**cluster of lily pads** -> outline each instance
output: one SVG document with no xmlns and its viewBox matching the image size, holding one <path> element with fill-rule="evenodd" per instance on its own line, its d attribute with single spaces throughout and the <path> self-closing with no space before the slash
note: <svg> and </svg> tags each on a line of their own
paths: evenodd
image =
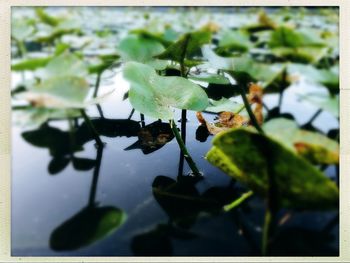
<svg viewBox="0 0 350 263">
<path fill-rule="evenodd" d="M 65 40 L 70 35 L 84 40 L 90 33 L 83 30 L 76 17 L 55 16 L 41 8 L 36 8 L 34 17 L 13 20 L 12 35 L 14 50 L 17 56 L 12 65 L 13 71 L 34 73 L 32 78 L 23 80 L 12 92 L 14 100 L 22 102 L 13 107 L 37 125 L 41 125 L 52 119 L 59 119 L 83 117 L 98 145 L 103 146 L 99 132 L 84 110 L 89 106 L 102 103 L 114 91 L 98 94 L 101 77 L 106 71 L 121 66 L 123 76 L 130 86 L 126 97 L 135 110 L 149 117 L 168 122 L 186 160 L 195 176 L 205 176 L 192 158 L 174 121 L 175 111 L 182 110 L 182 122 L 186 122 L 186 111 L 196 111 L 199 123 L 207 133 L 215 135 L 212 141 L 213 145 L 205 157 L 210 163 L 216 166 L 251 190 L 226 208 L 232 209 L 255 193 L 267 199 L 267 206 L 263 250 L 266 252 L 273 214 L 280 208 L 319 210 L 326 209 L 338 209 L 338 186 L 322 172 L 322 167 L 339 164 L 339 151 L 338 136 L 329 136 L 309 127 L 300 128 L 294 120 L 281 113 L 280 105 L 273 109 L 265 109 L 264 96 L 268 94 L 279 94 L 281 101 L 285 90 L 301 80 L 319 87 L 317 91 L 310 93 L 306 90 L 300 94 L 300 107 L 305 103 L 309 103 L 339 119 L 339 54 L 337 29 L 303 24 L 292 15 L 277 16 L 261 11 L 251 23 L 234 28 L 225 28 L 213 21 L 208 21 L 204 24 L 193 28 L 188 24 L 179 28 L 168 24 L 154 28 L 149 17 L 145 15 L 145 26 L 131 29 L 125 34 L 118 35 L 112 43 L 115 48 L 104 53 L 91 56 L 85 50 L 91 45 L 112 39 L 112 32 L 98 32 L 98 40 L 92 40 L 77 48 Z M 34 57 L 29 50 L 33 42 L 48 51 L 45 57 Z M 216 122 L 206 121 L 201 112 L 217 114 L 220 119 Z M 79 162 L 73 158 L 73 164 Z"/>
</svg>

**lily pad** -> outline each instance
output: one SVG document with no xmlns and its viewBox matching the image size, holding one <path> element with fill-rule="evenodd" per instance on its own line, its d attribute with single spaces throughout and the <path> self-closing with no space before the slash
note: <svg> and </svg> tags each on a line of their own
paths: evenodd
<svg viewBox="0 0 350 263">
<path fill-rule="evenodd" d="M 297 31 L 294 29 L 282 26 L 276 29 L 271 35 L 269 43 L 272 53 L 279 57 L 283 57 L 292 61 L 306 63 L 317 63 L 320 59 L 326 55 L 329 49 L 326 45 L 325 41 L 321 37 L 316 34 L 312 33 L 314 31 Z"/>
<path fill-rule="evenodd" d="M 225 98 L 223 98 L 219 100 L 213 100 L 211 99 L 209 100 L 210 104 L 206 109 L 206 111 L 215 113 L 224 112 L 224 111 L 229 112 L 233 112 L 233 113 L 240 110 L 244 105 L 236 102 L 230 101 L 232 100 Z"/>
<path fill-rule="evenodd" d="M 142 113 L 151 117 L 166 120 L 173 119 L 173 112 L 172 107 L 180 109 L 185 109 L 199 111 L 204 110 L 208 105 L 208 97 L 201 87 L 184 78 L 174 76 L 170 77 L 165 77 L 157 75 L 155 71 L 152 67 L 136 62 L 128 62 L 125 66 L 123 71 L 124 77 L 131 85 L 129 92 L 129 99 L 134 108 Z"/>
<path fill-rule="evenodd" d="M 202 31 L 200 30 L 182 35 L 179 40 L 174 43 L 168 47 L 165 51 L 156 57 L 160 59 L 176 61 L 177 62 L 181 62 L 185 59 L 192 59 L 196 52 L 200 51 L 200 47 L 205 44 L 209 43 L 211 40 L 211 33 L 208 31 Z"/>
<path fill-rule="evenodd" d="M 34 33 L 35 29 L 30 20 L 26 19 L 14 19 L 11 23 L 11 37 L 18 41 L 24 41 Z"/>
<path fill-rule="evenodd" d="M 40 78 L 49 78 L 53 77 L 53 78 L 70 76 L 79 77 L 84 77 L 88 75 L 88 70 L 86 65 L 80 58 L 75 55 L 68 52 L 64 52 L 58 56 L 53 58 L 47 65 L 44 69 L 40 70 L 38 74 Z"/>
<path fill-rule="evenodd" d="M 218 50 L 217 50 L 220 54 L 219 50 L 224 50 L 247 52 L 249 49 L 253 47 L 253 45 L 250 40 L 249 35 L 246 31 L 240 30 L 225 30 L 219 37 Z"/>
<path fill-rule="evenodd" d="M 312 104 L 327 112 L 331 113 L 334 117 L 339 118 L 339 111 L 340 113 L 339 104 L 339 95 L 331 96 L 324 96 L 316 94 L 308 94 L 299 96 L 301 100 Z"/>
<path fill-rule="evenodd" d="M 89 85 L 84 78 L 69 76 L 61 76 L 57 77 L 53 77 L 43 81 L 31 87 L 30 91 L 21 93 L 20 97 L 30 102 L 33 106 L 37 107 L 54 108 L 86 108 L 85 100 L 88 94 L 89 90 Z"/>
<path fill-rule="evenodd" d="M 339 93 L 339 69 L 338 65 L 331 67 L 333 68 L 327 69 L 318 69 L 311 65 L 306 65 L 294 63 L 290 63 L 287 68 L 290 75 L 291 74 L 299 74 L 303 76 L 307 79 L 315 83 L 317 83 L 323 85 L 328 88 L 331 93 L 334 94 Z"/>
<path fill-rule="evenodd" d="M 209 46 L 204 46 L 202 50 L 204 57 L 208 60 L 212 67 L 219 69 L 226 70 L 239 82 L 247 83 L 252 81 L 257 82 L 261 82 L 261 86 L 267 90 L 265 92 L 271 91 L 275 91 L 275 89 L 270 89 L 270 86 L 282 76 L 285 66 L 278 64 L 270 65 L 257 62 L 248 56 L 232 57 L 222 57 L 217 55 Z"/>
<path fill-rule="evenodd" d="M 270 136 L 282 144 L 287 148 L 292 151 L 299 154 L 314 163 L 323 164 L 335 164 L 339 163 L 339 144 L 335 141 L 330 139 L 326 136 L 319 133 L 300 129 L 294 121 L 282 118 L 277 118 L 266 122 L 263 126 L 264 131 Z"/>
<path fill-rule="evenodd" d="M 165 50 L 162 44 L 155 39 L 142 37 L 141 35 L 129 35 L 120 42 L 117 48 L 119 53 L 120 53 L 121 57 L 124 62 L 134 61 L 146 64 L 155 68 L 156 69 L 161 70 L 165 68 L 169 64 L 165 61 L 162 61 L 153 57 L 159 54 Z"/>
<path fill-rule="evenodd" d="M 230 82 L 228 78 L 222 75 L 206 73 L 202 73 L 198 75 L 189 75 L 188 78 L 193 80 L 205 82 L 215 84 L 220 84 L 224 85 L 226 84 L 230 84 Z"/>
<path fill-rule="evenodd" d="M 298 156 L 294 153 L 277 142 L 265 136 L 246 129 L 239 128 L 223 132 L 216 136 L 213 141 L 213 146 L 207 154 L 206 157 L 208 161 L 250 188 L 255 192 L 265 197 L 267 196 L 268 188 L 268 173 L 272 173 L 275 181 L 276 189 L 277 201 L 281 207 L 300 209 L 334 209 L 338 208 L 339 191 L 336 185 L 321 172 L 304 159 Z"/>
</svg>

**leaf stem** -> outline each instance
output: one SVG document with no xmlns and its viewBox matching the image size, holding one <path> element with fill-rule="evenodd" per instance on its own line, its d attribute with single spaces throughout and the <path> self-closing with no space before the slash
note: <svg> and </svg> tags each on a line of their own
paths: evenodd
<svg viewBox="0 0 350 263">
<path fill-rule="evenodd" d="M 239 198 L 235 200 L 230 204 L 224 206 L 223 208 L 225 212 L 227 212 L 238 206 L 244 202 L 246 200 L 253 195 L 253 191 L 249 191 L 247 192 L 242 194 Z"/>
<path fill-rule="evenodd" d="M 99 135 L 90 119 L 87 115 L 84 109 L 81 109 L 80 111 L 86 123 L 90 129 L 98 146 L 101 147 L 103 147 L 104 144 L 100 138 Z"/>
<path fill-rule="evenodd" d="M 97 75 L 95 86 L 94 92 L 93 94 L 93 98 L 96 98 L 97 96 L 100 84 L 101 77 L 102 73 L 100 71 Z"/>
<path fill-rule="evenodd" d="M 189 153 L 182 139 L 174 120 L 172 118 L 170 121 L 170 126 L 174 135 L 181 150 L 186 160 L 192 171 L 195 176 L 201 176 L 201 174 L 192 158 Z"/>
<path fill-rule="evenodd" d="M 258 122 L 252 110 L 245 94 L 245 92 L 242 86 L 239 85 L 239 90 L 244 103 L 245 107 L 247 111 L 251 121 L 253 125 L 259 133 L 264 134 L 264 132 L 263 130 L 258 123 Z"/>
</svg>

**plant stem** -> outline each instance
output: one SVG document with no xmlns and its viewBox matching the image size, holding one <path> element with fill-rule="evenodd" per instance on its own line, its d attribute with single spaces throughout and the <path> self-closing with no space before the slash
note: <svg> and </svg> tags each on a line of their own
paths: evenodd
<svg viewBox="0 0 350 263">
<path fill-rule="evenodd" d="M 244 202 L 246 200 L 253 195 L 253 191 L 249 191 L 247 192 L 242 194 L 241 197 L 240 197 L 232 202 L 231 204 L 225 205 L 223 209 L 224 209 L 225 212 L 227 212 L 238 206 Z"/>
<path fill-rule="evenodd" d="M 254 114 L 246 97 L 245 92 L 243 88 L 244 87 L 239 86 L 239 90 L 244 103 L 245 107 L 247 111 L 251 121 L 253 125 L 259 133 L 264 134 L 264 132 L 263 130 L 258 123 Z"/>
<path fill-rule="evenodd" d="M 99 135 L 90 119 L 87 115 L 84 109 L 81 109 L 81 113 L 86 123 L 90 129 L 98 146 L 101 147 L 103 147 L 104 144 L 103 143 L 99 136 Z"/>
<path fill-rule="evenodd" d="M 186 160 L 192 171 L 195 176 L 201 176 L 201 174 L 192 158 L 191 157 L 184 143 L 178 130 L 174 120 L 172 120 L 174 119 L 170 120 L 170 125 L 173 133 L 182 152 Z"/>
<path fill-rule="evenodd" d="M 20 58 L 21 56 L 22 58 L 26 55 L 27 51 L 27 50 L 23 41 L 18 40 L 17 42 L 17 46 L 19 51 Z"/>
<path fill-rule="evenodd" d="M 102 72 L 99 72 L 97 75 L 96 84 L 95 82 L 95 87 L 93 95 L 93 98 L 96 98 L 98 93 L 98 88 L 99 90 L 100 83 Z"/>
<path fill-rule="evenodd" d="M 268 254 L 269 243 L 270 235 L 272 220 L 272 214 L 270 210 L 271 209 L 266 209 L 264 223 L 262 241 L 262 255 L 265 256 Z"/>
</svg>

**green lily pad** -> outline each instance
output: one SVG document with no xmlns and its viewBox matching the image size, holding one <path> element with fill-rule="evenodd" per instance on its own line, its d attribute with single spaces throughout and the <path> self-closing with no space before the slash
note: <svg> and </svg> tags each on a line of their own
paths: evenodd
<svg viewBox="0 0 350 263">
<path fill-rule="evenodd" d="M 339 111 L 340 113 L 339 104 L 339 95 L 331 96 L 325 96 L 314 94 L 305 94 L 307 95 L 302 95 L 298 97 L 303 101 L 313 104 L 313 105 L 318 107 L 323 110 L 328 112 L 334 116 L 334 117 L 339 118 Z"/>
<path fill-rule="evenodd" d="M 324 135 L 318 133 L 300 129 L 294 121 L 282 118 L 277 118 L 269 121 L 263 125 L 263 128 L 266 133 L 277 141 L 284 145 L 288 149 L 296 153 L 298 153 L 313 163 L 322 164 L 335 164 L 339 163 L 339 144 L 335 141 L 330 139 Z"/>
<path fill-rule="evenodd" d="M 173 119 L 173 112 L 172 107 L 182 109 L 201 111 L 205 109 L 208 105 L 208 97 L 202 88 L 190 81 L 184 78 L 174 76 L 170 77 L 164 77 L 157 75 L 154 69 L 150 66 L 135 62 L 130 62 L 125 65 L 123 72 L 124 77 L 131 85 L 129 92 L 129 99 L 133 107 L 142 113 L 151 117 L 166 120 Z"/>
<path fill-rule="evenodd" d="M 326 45 L 325 41 L 318 35 L 313 32 L 315 31 L 307 31 L 303 30 L 297 31 L 294 29 L 286 27 L 278 27 L 272 34 L 269 42 L 269 46 L 272 52 L 275 56 L 282 57 L 288 59 L 292 61 L 306 63 L 316 63 L 321 59 L 328 53 L 329 49 Z"/>
<path fill-rule="evenodd" d="M 24 41 L 34 33 L 35 29 L 30 20 L 26 19 L 14 19 L 11 23 L 11 37 L 18 41 Z"/>
<path fill-rule="evenodd" d="M 240 51 L 245 52 L 254 46 L 250 40 L 249 35 L 246 31 L 240 30 L 227 30 L 223 32 L 219 38 L 219 42 L 218 46 L 219 50 L 223 50 L 228 49 L 231 51 Z"/>
<path fill-rule="evenodd" d="M 59 24 L 61 20 L 55 17 L 50 15 L 42 8 L 35 8 L 35 12 L 37 16 L 40 20 L 42 22 L 48 25 L 53 26 L 53 27 L 58 25 Z"/>
<path fill-rule="evenodd" d="M 80 58 L 75 55 L 68 52 L 64 52 L 58 56 L 53 58 L 47 65 L 44 69 L 40 70 L 38 74 L 40 78 L 45 78 L 45 79 L 53 77 L 53 78 L 69 76 L 80 77 L 85 77 L 88 73 L 88 69 L 86 65 Z"/>
<path fill-rule="evenodd" d="M 321 172 L 304 159 L 298 156 L 277 142 L 265 136 L 246 129 L 239 128 L 220 133 L 213 140 L 213 146 L 206 156 L 207 160 L 257 193 L 265 197 L 267 196 L 268 188 L 268 173 L 272 171 L 275 182 L 276 188 L 277 201 L 281 207 L 300 209 L 334 209 L 338 208 L 339 191 L 336 185 Z"/>
<path fill-rule="evenodd" d="M 228 78 L 222 75 L 206 73 L 202 73 L 198 75 L 189 75 L 188 78 L 194 80 L 201 81 L 209 83 L 218 84 L 230 84 L 230 82 Z"/>
<path fill-rule="evenodd" d="M 32 71 L 37 69 L 38 68 L 44 67 L 51 61 L 52 57 L 50 55 L 49 57 L 39 58 L 30 58 L 19 62 L 11 65 L 11 70 L 16 71 L 22 71 L 27 70 Z"/>
<path fill-rule="evenodd" d="M 60 76 L 56 77 L 52 77 L 41 82 L 33 86 L 28 92 L 24 92 L 18 95 L 30 102 L 33 106 L 37 107 L 52 108 L 83 108 L 86 106 L 84 103 L 89 91 L 89 85 L 85 79 L 80 77 L 66 76 Z"/>
<path fill-rule="evenodd" d="M 318 83 L 327 87 L 332 94 L 339 93 L 339 66 L 337 65 L 329 69 L 318 69 L 311 65 L 306 65 L 294 63 L 290 63 L 287 68 L 290 75 L 291 74 L 299 74 L 303 76 L 307 79 L 316 83 Z"/>
<path fill-rule="evenodd" d="M 227 70 L 229 74 L 230 74 L 239 82 L 247 83 L 252 81 L 256 82 L 260 82 L 262 86 L 266 89 L 265 92 L 273 92 L 277 90 L 270 88 L 274 82 L 278 80 L 282 76 L 285 66 L 278 64 L 270 65 L 257 62 L 248 56 L 232 57 L 223 57 L 219 56 L 212 50 L 206 45 L 202 50 L 204 56 L 209 62 L 211 66 L 217 69 Z"/>
<path fill-rule="evenodd" d="M 322 47 L 326 46 L 324 40 L 319 36 L 311 31 L 300 30 L 298 31 L 292 28 L 282 26 L 276 29 L 275 29 L 270 38 L 269 45 L 271 48 L 280 47 L 286 47 L 293 48 L 309 46 L 317 46 Z"/>
<path fill-rule="evenodd" d="M 71 218 L 55 229 L 51 235 L 50 240 L 50 247 L 54 250 L 58 251 L 73 250 L 90 245 L 100 240 L 116 231 L 126 220 L 126 215 L 124 211 L 114 207 L 87 207 L 82 210 Z"/>
<path fill-rule="evenodd" d="M 146 64 L 153 67 L 158 70 L 162 70 L 166 67 L 168 63 L 166 61 L 162 61 L 153 57 L 159 54 L 165 50 L 162 44 L 155 39 L 142 37 L 141 35 L 130 35 L 123 39 L 122 39 L 117 48 L 123 61 L 125 62 L 134 61 Z"/>
<path fill-rule="evenodd" d="M 318 62 L 325 56 L 326 56 L 329 50 L 327 47 L 299 47 L 295 48 L 275 47 L 277 48 L 272 48 L 271 51 L 275 56 L 287 59 L 294 62 L 307 63 L 312 63 L 314 64 Z"/>
<path fill-rule="evenodd" d="M 157 58 L 166 60 L 170 60 L 178 62 L 182 62 L 185 59 L 192 59 L 196 52 L 200 51 L 200 47 L 205 44 L 209 43 L 211 40 L 211 33 L 208 31 L 194 31 L 196 32 L 187 33 L 181 36 L 180 39 L 171 45 L 162 53 L 156 56 Z"/>
<path fill-rule="evenodd" d="M 225 98 L 223 98 L 219 100 L 213 100 L 211 99 L 209 100 L 210 104 L 206 109 L 206 111 L 216 113 L 227 111 L 230 112 L 234 112 L 234 113 L 242 109 L 243 104 L 238 103 L 234 102 L 229 99 Z"/>
</svg>

